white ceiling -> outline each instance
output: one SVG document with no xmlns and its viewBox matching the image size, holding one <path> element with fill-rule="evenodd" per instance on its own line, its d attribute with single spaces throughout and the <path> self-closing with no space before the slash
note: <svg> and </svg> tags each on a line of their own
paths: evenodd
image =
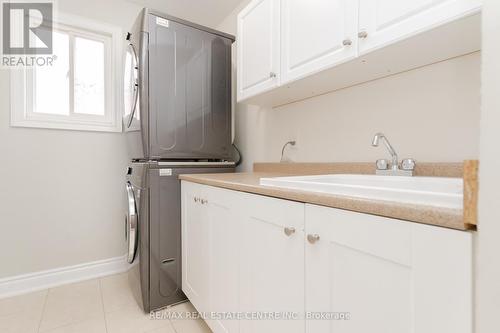
<svg viewBox="0 0 500 333">
<path fill-rule="evenodd" d="M 128 0 L 144 7 L 148 7 L 192 22 L 214 28 L 229 14 L 240 4 L 242 0 Z"/>
</svg>

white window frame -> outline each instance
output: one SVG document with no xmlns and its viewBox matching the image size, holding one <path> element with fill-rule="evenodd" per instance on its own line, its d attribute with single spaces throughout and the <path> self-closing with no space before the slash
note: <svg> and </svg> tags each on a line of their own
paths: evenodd
<svg viewBox="0 0 500 333">
<path fill-rule="evenodd" d="M 122 30 L 117 27 L 77 16 L 61 13 L 57 13 L 54 19 L 54 30 L 64 32 L 70 36 L 70 53 L 74 50 L 74 37 L 81 37 L 92 40 L 103 42 L 105 51 L 105 60 L 104 64 L 105 74 L 105 112 L 104 116 L 84 114 L 75 114 L 73 98 L 74 92 L 70 90 L 69 116 L 61 115 L 38 113 L 33 112 L 34 105 L 34 72 L 32 68 L 27 67 L 11 69 L 10 76 L 11 104 L 11 119 L 10 126 L 15 127 L 24 127 L 56 129 L 109 132 L 122 132 L 123 96 L 123 69 Z M 74 57 L 70 56 L 71 73 L 75 73 L 72 61 Z M 74 82 L 69 85 L 73 87 Z"/>
</svg>

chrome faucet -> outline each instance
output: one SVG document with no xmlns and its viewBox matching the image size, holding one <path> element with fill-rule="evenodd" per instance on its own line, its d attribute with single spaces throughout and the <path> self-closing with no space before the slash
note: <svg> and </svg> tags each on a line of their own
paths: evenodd
<svg viewBox="0 0 500 333">
<path fill-rule="evenodd" d="M 383 159 L 377 160 L 376 165 L 376 174 L 381 175 L 404 176 L 412 176 L 416 162 L 412 159 L 404 159 L 401 164 L 401 169 L 399 164 L 398 155 L 394 148 L 390 143 L 386 136 L 382 133 L 376 133 L 372 141 L 372 147 L 378 147 L 381 139 L 383 141 L 385 146 L 389 152 L 392 158 L 391 166 L 389 170 L 388 161 Z"/>
<path fill-rule="evenodd" d="M 374 147 L 378 147 L 379 145 L 379 141 L 382 140 L 392 157 L 392 165 L 391 169 L 393 170 L 397 170 L 399 169 L 399 165 L 398 156 L 395 150 L 387 138 L 383 133 L 376 133 L 374 137 L 372 142 L 372 146 Z"/>
</svg>

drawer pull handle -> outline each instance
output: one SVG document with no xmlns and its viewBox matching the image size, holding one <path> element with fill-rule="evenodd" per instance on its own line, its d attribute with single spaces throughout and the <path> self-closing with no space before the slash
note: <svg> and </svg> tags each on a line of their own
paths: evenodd
<svg viewBox="0 0 500 333">
<path fill-rule="evenodd" d="M 285 227 L 284 230 L 284 232 L 286 236 L 290 236 L 296 232 L 296 229 L 293 227 Z"/>
<path fill-rule="evenodd" d="M 320 240 L 320 236 L 317 234 L 309 234 L 308 236 L 307 234 L 307 239 L 310 244 L 315 244 L 316 242 Z"/>
</svg>

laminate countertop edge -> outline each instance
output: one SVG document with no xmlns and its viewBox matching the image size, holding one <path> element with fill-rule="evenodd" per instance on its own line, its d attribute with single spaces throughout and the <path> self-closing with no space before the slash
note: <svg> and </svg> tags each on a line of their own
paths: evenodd
<svg viewBox="0 0 500 333">
<path fill-rule="evenodd" d="M 434 206 L 366 199 L 361 198 L 291 189 L 283 189 L 259 185 L 260 178 L 267 177 L 278 177 L 290 174 L 259 172 L 251 172 L 249 173 L 217 174 L 189 174 L 179 176 L 180 180 L 231 190 L 249 193 L 310 204 L 334 208 L 414 222 L 460 230 L 473 230 L 474 226 L 464 223 L 463 209 L 453 209 Z"/>
</svg>

